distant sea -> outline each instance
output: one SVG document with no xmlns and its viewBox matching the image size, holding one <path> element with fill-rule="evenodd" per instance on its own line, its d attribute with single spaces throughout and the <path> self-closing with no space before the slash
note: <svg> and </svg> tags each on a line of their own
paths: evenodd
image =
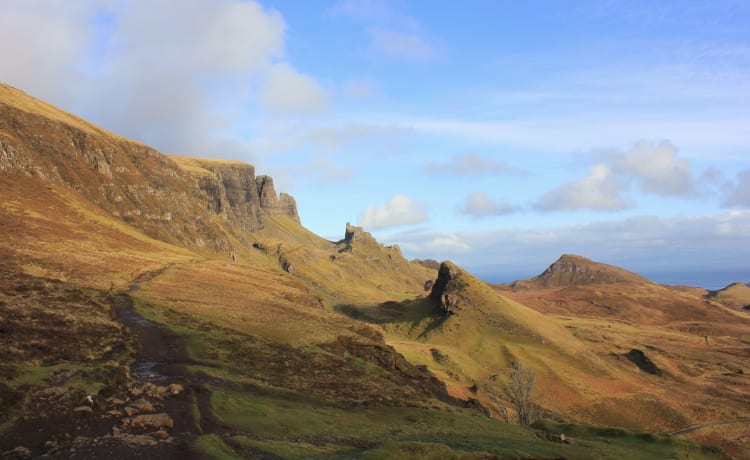
<svg viewBox="0 0 750 460">
<path fill-rule="evenodd" d="M 653 273 L 643 272 L 642 275 L 657 283 L 672 285 L 683 285 L 699 287 L 711 290 L 716 290 L 721 289 L 732 283 L 738 282 L 742 282 L 746 283 L 750 282 L 750 269 L 746 269 L 742 270 L 738 269 L 732 270 L 728 269 L 724 270 L 695 272 L 669 272 Z"/>
<path fill-rule="evenodd" d="M 656 283 L 671 285 L 684 285 L 704 288 L 710 290 L 716 290 L 721 289 L 732 283 L 738 282 L 742 282 L 746 283 L 750 282 L 750 268 L 746 269 L 733 269 L 679 272 L 660 272 L 634 271 Z M 540 273 L 519 273 L 515 275 L 488 272 L 487 268 L 483 267 L 474 274 L 481 279 L 490 283 L 509 283 L 516 280 L 529 279 Z"/>
</svg>

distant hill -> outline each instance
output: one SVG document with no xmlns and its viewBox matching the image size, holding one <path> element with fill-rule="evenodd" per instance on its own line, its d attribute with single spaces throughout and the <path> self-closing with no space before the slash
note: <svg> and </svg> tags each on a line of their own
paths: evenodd
<svg viewBox="0 0 750 460">
<path fill-rule="evenodd" d="M 741 308 L 745 310 L 750 310 L 750 283 L 735 282 L 719 290 L 709 292 L 706 297 L 709 299 L 714 299 L 719 301 L 724 304 L 737 308 Z"/>
<path fill-rule="evenodd" d="M 581 286 L 614 283 L 646 283 L 651 282 L 644 277 L 621 268 L 591 260 L 578 255 L 564 254 L 539 275 L 529 280 L 516 281 L 510 285 L 514 289 L 533 289 L 557 287 Z"/>
</svg>

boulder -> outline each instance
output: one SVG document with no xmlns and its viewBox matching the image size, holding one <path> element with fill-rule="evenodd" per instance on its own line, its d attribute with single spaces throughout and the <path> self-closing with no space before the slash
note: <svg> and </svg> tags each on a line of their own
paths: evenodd
<svg viewBox="0 0 750 460">
<path fill-rule="evenodd" d="M 154 408 L 152 404 L 147 400 L 143 398 L 140 398 L 129 403 L 128 407 L 134 408 L 141 412 L 153 412 Z"/>
<path fill-rule="evenodd" d="M 136 428 L 145 428 L 168 429 L 173 427 L 174 425 L 173 419 L 166 413 L 158 413 L 154 414 L 150 414 L 140 415 L 123 420 L 123 422 L 126 426 L 130 426 Z"/>
<path fill-rule="evenodd" d="M 94 411 L 93 410 L 90 406 L 78 406 L 73 409 L 74 414 L 81 416 L 86 416 L 93 415 Z"/>
</svg>

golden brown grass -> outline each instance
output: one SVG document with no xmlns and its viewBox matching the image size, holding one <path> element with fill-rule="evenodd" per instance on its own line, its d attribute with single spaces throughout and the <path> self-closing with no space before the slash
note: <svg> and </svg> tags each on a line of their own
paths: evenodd
<svg viewBox="0 0 750 460">
<path fill-rule="evenodd" d="M 13 254 L 12 261 L 31 274 L 76 282 L 83 285 L 107 289 L 111 287 L 122 288 L 140 273 L 153 270 L 168 263 L 184 262 L 198 258 L 194 253 L 147 237 L 137 230 L 110 216 L 66 187 L 27 177 L 4 174 L 0 176 L 0 230 L 0 247 Z"/>
<path fill-rule="evenodd" d="M 208 169 L 213 166 L 240 165 L 251 166 L 244 162 L 235 160 L 225 160 L 201 158 L 195 157 L 176 155 L 167 155 L 173 161 L 184 171 L 199 175 L 211 175 L 215 174 Z"/>
<path fill-rule="evenodd" d="M 87 133 L 100 134 L 110 137 L 125 140 L 125 139 L 117 135 L 92 124 L 87 121 L 40 100 L 32 97 L 20 90 L 6 84 L 0 83 L 0 104 L 5 104 L 16 109 L 42 116 L 49 119 L 57 121 L 76 128 Z M 129 139 L 127 142 L 138 143 Z"/>
<path fill-rule="evenodd" d="M 218 325 L 245 333 L 263 336 L 279 342 L 299 345 L 334 341 L 337 335 L 357 335 L 356 331 L 365 327 L 322 306 L 317 298 L 309 294 L 304 286 L 286 273 L 236 264 L 214 261 L 205 261 L 173 266 L 153 280 L 141 284 L 141 289 L 133 294 L 137 298 L 162 305 L 180 312 L 199 316 Z"/>
<path fill-rule="evenodd" d="M 426 365 L 447 384 L 451 393 L 461 398 L 476 397 L 500 416 L 502 405 L 509 406 L 503 392 L 511 362 L 519 361 L 536 369 L 539 403 L 554 414 L 576 422 L 611 425 L 660 431 L 669 431 L 700 422 L 732 418 L 750 413 L 745 395 L 750 387 L 747 340 L 748 324 L 728 308 L 709 304 L 694 290 L 682 290 L 650 284 L 629 290 L 621 285 L 518 291 L 498 291 L 464 273 L 463 308 L 456 314 L 442 320 L 430 300 L 358 308 L 360 312 L 383 328 L 387 341 L 414 363 Z M 664 373 L 660 376 L 645 374 L 624 356 L 632 349 L 642 349 Z M 678 321 L 680 311 L 686 319 L 700 315 L 712 321 L 702 325 L 692 321 Z M 528 299 L 541 311 L 534 311 L 516 300 Z M 431 351 L 436 347 L 446 358 L 438 362 Z M 707 338 L 700 334 L 708 330 L 713 333 Z M 601 311 L 612 311 L 616 313 L 608 316 Z"/>
</svg>

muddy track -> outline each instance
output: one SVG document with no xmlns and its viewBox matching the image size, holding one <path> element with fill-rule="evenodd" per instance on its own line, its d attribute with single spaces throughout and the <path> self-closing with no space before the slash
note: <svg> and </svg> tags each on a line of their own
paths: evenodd
<svg viewBox="0 0 750 460">
<path fill-rule="evenodd" d="M 197 361 L 190 357 L 185 339 L 164 326 L 148 320 L 137 313 L 132 297 L 126 292 L 121 292 L 112 296 L 112 308 L 118 320 L 127 327 L 136 344 L 135 360 L 131 367 L 131 376 L 140 382 L 146 382 L 159 385 L 180 384 L 186 388 L 186 397 L 168 401 L 164 409 L 175 421 L 174 432 L 181 431 L 183 443 L 182 450 L 170 453 L 169 458 L 202 458 L 200 454 L 183 447 L 202 434 L 212 433 L 220 435 L 243 434 L 223 423 L 215 417 L 211 404 L 211 392 L 206 386 L 238 386 L 237 383 L 189 372 L 187 365 L 213 366 L 211 364 Z M 127 291 L 131 292 L 140 289 L 139 283 L 153 279 L 169 267 L 143 274 L 133 281 Z M 279 459 L 275 455 L 258 450 L 244 448 L 256 458 L 263 459 Z M 195 421 L 195 409 L 197 405 L 199 419 Z"/>
<path fill-rule="evenodd" d="M 713 422 L 697 425 L 683 429 L 670 433 L 673 436 L 679 436 L 703 429 L 708 428 L 725 425 L 741 423 L 750 424 L 750 418 L 742 418 L 744 419 L 739 419 Z"/>
</svg>

